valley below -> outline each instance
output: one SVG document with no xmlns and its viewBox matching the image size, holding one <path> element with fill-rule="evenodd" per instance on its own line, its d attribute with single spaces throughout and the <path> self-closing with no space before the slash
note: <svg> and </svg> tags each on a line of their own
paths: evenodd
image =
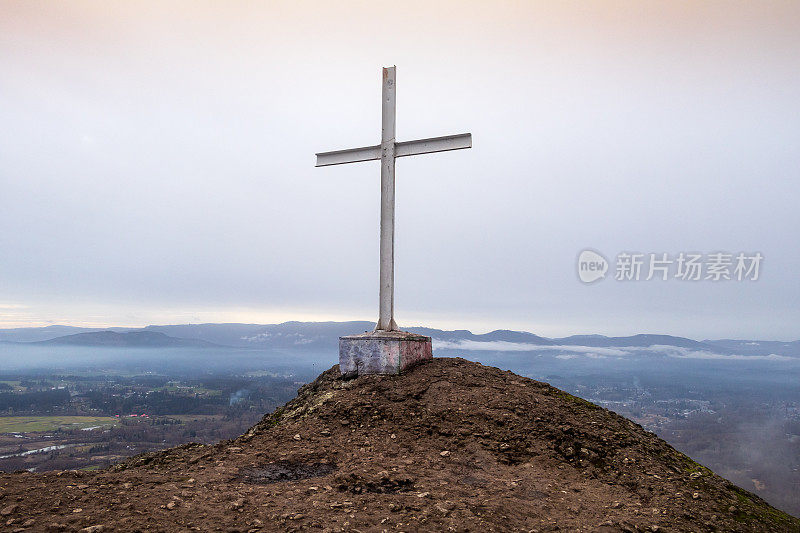
<svg viewBox="0 0 800 533">
<path fill-rule="evenodd" d="M 297 389 L 336 363 L 336 337 L 342 329 L 353 332 L 353 324 L 344 324 L 315 335 L 302 323 L 295 331 L 223 337 L 199 337 L 211 347 L 150 347 L 0 344 L 0 471 L 98 470 L 133 456 L 193 442 L 211 444 L 240 436 L 267 414 L 295 397 Z M 434 340 L 435 356 L 458 356 L 548 383 L 633 420 L 700 463 L 786 512 L 800 517 L 800 367 L 800 359 L 782 354 L 778 357 L 711 354 L 696 346 L 625 347 L 525 344 L 530 334 L 476 340 L 441 333 Z M 252 340 L 273 342 L 271 346 L 252 347 Z M 224 346 L 239 337 L 244 346 Z"/>
</svg>

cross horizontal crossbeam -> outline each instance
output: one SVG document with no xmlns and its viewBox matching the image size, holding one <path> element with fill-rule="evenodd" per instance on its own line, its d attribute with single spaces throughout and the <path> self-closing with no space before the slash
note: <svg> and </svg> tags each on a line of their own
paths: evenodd
<svg viewBox="0 0 800 533">
<path fill-rule="evenodd" d="M 464 133 L 439 137 L 395 143 L 395 157 L 400 157 L 471 148 L 472 144 L 472 133 Z M 382 153 L 381 145 L 318 153 L 316 167 L 328 166 L 349 163 L 381 159 Z"/>
</svg>

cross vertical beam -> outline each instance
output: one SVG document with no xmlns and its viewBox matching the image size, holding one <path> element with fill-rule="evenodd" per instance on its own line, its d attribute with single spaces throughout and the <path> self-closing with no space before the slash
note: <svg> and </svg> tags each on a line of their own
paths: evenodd
<svg viewBox="0 0 800 533">
<path fill-rule="evenodd" d="M 401 142 L 396 142 L 395 127 L 396 105 L 396 67 L 382 68 L 382 125 L 381 144 L 357 148 L 316 153 L 316 167 L 376 160 L 381 160 L 380 258 L 379 293 L 379 316 L 375 332 L 398 332 L 394 317 L 394 234 L 395 212 L 395 158 L 400 157 L 472 148 L 472 137 L 470 133 L 466 133 Z M 350 337 L 341 337 L 340 342 L 340 361 L 342 372 L 354 359 L 350 358 L 348 363 L 343 359 L 342 342 Z M 430 358 L 430 340 L 426 351 Z M 375 338 L 389 338 L 385 335 L 379 335 Z M 403 335 L 411 334 L 399 332 Z"/>
<path fill-rule="evenodd" d="M 380 226 L 380 267 L 379 318 L 377 323 L 376 330 L 393 331 L 397 329 L 393 314 L 394 308 L 394 241 L 395 195 L 395 140 L 396 130 L 395 126 L 396 108 L 396 67 L 383 68 L 382 77 L 382 127 L 381 150 L 381 203 Z"/>
</svg>

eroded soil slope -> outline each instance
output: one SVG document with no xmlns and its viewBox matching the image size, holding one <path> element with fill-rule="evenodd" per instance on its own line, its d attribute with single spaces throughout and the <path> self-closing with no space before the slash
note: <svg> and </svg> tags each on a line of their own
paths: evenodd
<svg viewBox="0 0 800 533">
<path fill-rule="evenodd" d="M 632 422 L 540 382 L 460 359 L 436 358 L 401 376 L 366 376 L 343 381 L 336 366 L 299 391 L 298 397 L 237 439 L 212 446 L 192 445 L 137 457 L 101 472 L 19 473 L 0 475 L 0 529 L 26 531 L 137 531 L 293 531 L 298 530 L 367 531 L 800 531 L 800 522 L 710 472 Z"/>
</svg>

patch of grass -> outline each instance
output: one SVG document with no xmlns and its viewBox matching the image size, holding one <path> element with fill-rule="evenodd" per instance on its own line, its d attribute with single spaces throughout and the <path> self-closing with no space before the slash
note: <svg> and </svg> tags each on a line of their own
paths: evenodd
<svg viewBox="0 0 800 533">
<path fill-rule="evenodd" d="M 20 384 L 21 382 L 17 380 L 2 380 L 0 383 L 6 384 L 7 385 L 11 387 L 12 388 L 7 390 L 4 392 L 13 391 L 22 391 L 26 390 L 26 388 L 21 386 Z"/>
<path fill-rule="evenodd" d="M 110 426 L 118 424 L 119 420 L 113 417 L 93 416 L 0 416 L 0 433 L 17 433 L 54 431 L 58 429 L 82 429 L 97 426 Z"/>
<path fill-rule="evenodd" d="M 739 504 L 744 506 L 746 509 L 740 509 L 735 518 L 738 521 L 749 523 L 756 521 L 778 524 L 784 526 L 791 526 L 800 530 L 800 520 L 778 509 L 771 506 L 756 496 L 733 484 L 731 484 L 726 487 L 735 494 Z"/>
<path fill-rule="evenodd" d="M 270 377 L 277 378 L 284 377 L 276 372 L 263 370 L 253 371 L 243 374 L 247 377 Z"/>
<path fill-rule="evenodd" d="M 684 467 L 686 472 L 690 474 L 693 473 L 700 473 L 704 475 L 710 475 L 714 473 L 711 470 L 693 460 L 688 456 L 682 453 L 678 452 L 678 456 L 685 462 Z"/>
<path fill-rule="evenodd" d="M 579 404 L 594 410 L 602 409 L 601 407 L 589 401 L 584 399 L 556 389 L 554 393 L 557 396 L 573 403 Z"/>
<path fill-rule="evenodd" d="M 197 421 L 201 421 L 205 422 L 217 420 L 222 419 L 224 415 L 218 415 L 186 414 L 172 415 L 168 414 L 166 415 L 159 415 L 156 419 L 174 419 L 179 421 L 183 423 Z"/>
<path fill-rule="evenodd" d="M 222 390 L 210 389 L 200 386 L 181 386 L 169 385 L 155 388 L 153 390 L 162 392 L 166 392 L 174 394 L 181 394 L 187 396 L 193 396 L 196 394 L 203 396 L 214 397 L 222 395 Z"/>
</svg>

